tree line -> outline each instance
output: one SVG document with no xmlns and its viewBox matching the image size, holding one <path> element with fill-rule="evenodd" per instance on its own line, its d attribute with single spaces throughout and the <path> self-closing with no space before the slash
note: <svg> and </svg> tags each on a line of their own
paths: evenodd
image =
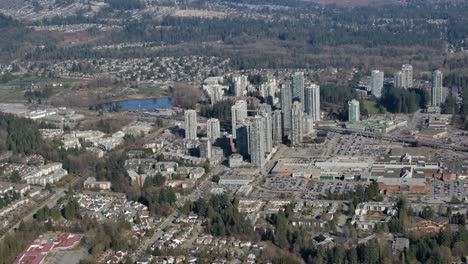
<svg viewBox="0 0 468 264">
<path fill-rule="evenodd" d="M 34 154 L 40 151 L 45 144 L 39 131 L 39 124 L 30 119 L 17 117 L 11 114 L 0 113 L 0 151 L 11 151 L 15 154 L 26 154 L 24 155 Z"/>
<path fill-rule="evenodd" d="M 201 198 L 194 203 L 188 202 L 185 206 L 200 216 L 207 219 L 206 228 L 208 232 L 215 236 L 222 236 L 249 235 L 254 231 L 250 223 L 238 210 L 238 201 L 234 198 L 231 197 L 226 194 L 222 194 L 220 195 L 213 195 L 208 200 Z"/>
<path fill-rule="evenodd" d="M 379 101 L 380 104 L 385 107 L 386 110 L 393 113 L 413 113 L 418 110 L 426 107 L 429 103 L 429 94 L 423 89 L 408 89 L 393 87 L 389 87 L 384 90 L 382 97 Z"/>
</svg>

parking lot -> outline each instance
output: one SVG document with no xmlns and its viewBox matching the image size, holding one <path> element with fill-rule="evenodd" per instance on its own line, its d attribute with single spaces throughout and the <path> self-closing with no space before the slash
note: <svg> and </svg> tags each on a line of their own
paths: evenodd
<svg viewBox="0 0 468 264">
<path fill-rule="evenodd" d="M 431 193 L 432 197 L 437 198 L 447 198 L 456 197 L 460 199 L 466 197 L 468 197 L 468 181 L 458 181 L 448 182 L 438 181 L 434 181 L 431 185 Z"/>
<path fill-rule="evenodd" d="M 310 192 L 312 193 L 319 194 L 324 194 L 328 192 L 328 191 L 332 193 L 341 194 L 348 192 L 354 192 L 359 185 L 365 188 L 368 187 L 366 183 L 344 182 L 328 181 L 330 182 L 324 181 L 319 181 L 314 184 L 313 187 Z"/>
<path fill-rule="evenodd" d="M 78 248 L 73 250 L 63 251 L 55 251 L 53 252 L 46 258 L 45 263 L 50 264 L 56 264 L 65 263 L 76 264 L 80 263 L 80 260 L 84 259 L 90 255 L 88 253 L 86 249 L 87 248 L 81 247 Z"/>
<path fill-rule="evenodd" d="M 264 188 L 275 191 L 303 191 L 307 190 L 307 185 L 308 187 L 309 180 L 304 179 L 300 179 L 288 177 L 276 176 L 270 176 L 265 179 L 265 183 L 263 185 Z"/>
<path fill-rule="evenodd" d="M 340 135 L 340 139 L 335 150 L 335 155 L 342 156 L 380 156 L 384 154 L 389 146 L 389 142 L 385 141 L 377 140 L 356 135 L 350 135 L 346 136 Z"/>
<path fill-rule="evenodd" d="M 249 197 L 255 198 L 272 199 L 276 199 L 280 198 L 281 193 L 273 192 L 272 192 L 268 190 L 260 189 L 257 189 L 253 190 Z"/>
</svg>

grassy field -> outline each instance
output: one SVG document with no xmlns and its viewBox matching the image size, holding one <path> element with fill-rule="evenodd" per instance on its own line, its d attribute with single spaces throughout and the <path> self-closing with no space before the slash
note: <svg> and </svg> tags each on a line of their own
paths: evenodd
<svg viewBox="0 0 468 264">
<path fill-rule="evenodd" d="M 29 78 L 21 78 L 13 80 L 5 84 L 8 86 L 16 86 L 14 87 L 21 86 L 30 86 L 33 84 L 38 84 L 42 85 L 54 83 L 60 83 L 63 85 L 72 83 L 77 81 L 79 81 L 75 79 L 63 78 L 40 78 L 33 77 Z"/>
<path fill-rule="evenodd" d="M 24 99 L 24 92 L 20 90 L 16 89 L 13 89 L 8 87 L 4 87 L 0 86 L 0 100 L 19 100 Z"/>
<path fill-rule="evenodd" d="M 366 108 L 369 114 L 375 114 L 379 113 L 379 110 L 376 102 L 374 101 L 363 101 L 364 105 Z"/>
<path fill-rule="evenodd" d="M 140 84 L 137 89 L 140 94 L 143 94 L 147 96 L 159 97 L 167 95 L 167 91 L 166 90 L 161 88 L 159 85 L 153 84 Z"/>
<path fill-rule="evenodd" d="M 0 100 L 20 100 L 24 99 L 24 92 L 30 89 L 31 85 L 38 86 L 40 90 L 47 85 L 56 84 L 62 84 L 62 86 L 57 86 L 53 88 L 55 93 L 62 91 L 74 83 L 79 82 L 79 79 L 65 78 L 35 78 L 37 77 L 23 78 L 22 77 L 8 82 L 6 84 L 0 85 Z"/>
</svg>

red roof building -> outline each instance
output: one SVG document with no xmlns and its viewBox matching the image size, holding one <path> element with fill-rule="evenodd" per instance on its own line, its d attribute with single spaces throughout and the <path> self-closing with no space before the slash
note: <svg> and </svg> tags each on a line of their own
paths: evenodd
<svg viewBox="0 0 468 264">
<path fill-rule="evenodd" d="M 63 250 L 71 248 L 75 246 L 81 241 L 82 235 L 64 233 L 54 239 L 44 240 L 37 239 L 22 252 L 16 257 L 14 264 L 40 264 L 44 263 L 44 260 L 50 252 L 50 251 L 54 249 L 59 250 Z"/>
</svg>

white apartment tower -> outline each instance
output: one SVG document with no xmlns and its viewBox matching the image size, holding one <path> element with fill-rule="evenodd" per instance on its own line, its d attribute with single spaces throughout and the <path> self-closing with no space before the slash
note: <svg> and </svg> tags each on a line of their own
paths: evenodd
<svg viewBox="0 0 468 264">
<path fill-rule="evenodd" d="M 272 132 L 273 128 L 272 111 L 271 106 L 268 104 L 264 103 L 259 105 L 258 113 L 262 118 L 263 116 L 264 124 L 264 132 L 265 150 L 267 153 L 271 153 L 273 147 Z"/>
<path fill-rule="evenodd" d="M 274 105 L 276 100 L 275 93 L 276 95 L 277 85 L 276 78 L 272 75 L 268 75 L 265 82 L 260 85 L 260 96 L 264 98 L 267 103 L 271 105 Z"/>
<path fill-rule="evenodd" d="M 443 79 L 443 73 L 439 70 L 435 70 L 433 73 L 432 95 L 432 106 L 441 106 L 441 105 L 444 101 Z"/>
<path fill-rule="evenodd" d="M 232 135 L 234 139 L 236 138 L 237 128 L 239 128 L 243 123 L 245 119 L 248 116 L 247 111 L 247 102 L 243 100 L 239 100 L 231 107 L 232 123 Z"/>
<path fill-rule="evenodd" d="M 296 146 L 302 143 L 303 137 L 303 119 L 304 121 L 302 105 L 301 103 L 297 101 L 293 103 L 292 108 L 292 127 L 290 137 L 291 145 Z"/>
<path fill-rule="evenodd" d="M 232 85 L 233 91 L 232 91 L 235 96 L 243 96 L 245 91 L 246 91 L 248 84 L 248 80 L 247 76 L 243 75 L 236 75 L 232 77 Z"/>
<path fill-rule="evenodd" d="M 304 103 L 304 73 L 302 72 L 295 72 L 292 76 L 292 99 L 300 101 L 302 103 Z"/>
<path fill-rule="evenodd" d="M 314 120 L 312 116 L 306 115 L 304 116 L 303 129 L 303 136 L 309 136 L 315 133 L 314 124 L 315 121 Z"/>
<path fill-rule="evenodd" d="M 394 78 L 394 86 L 397 88 L 403 88 L 403 75 L 402 71 L 397 71 L 399 72 L 395 73 Z"/>
<path fill-rule="evenodd" d="M 404 64 L 402 67 L 401 71 L 397 72 L 394 77 L 394 86 L 398 88 L 405 88 L 405 89 L 413 87 L 413 69 L 412 65 L 408 64 Z"/>
<path fill-rule="evenodd" d="M 218 138 L 220 138 L 220 122 L 218 119 L 214 118 L 211 118 L 207 120 L 207 136 L 212 143 L 215 143 Z"/>
<path fill-rule="evenodd" d="M 305 88 L 304 110 L 307 115 L 313 117 L 311 118 L 315 121 L 320 121 L 320 86 L 315 84 L 313 84 Z"/>
<path fill-rule="evenodd" d="M 378 70 L 373 70 L 371 74 L 371 90 L 372 94 L 377 98 L 380 98 L 382 95 L 383 86 L 384 82 L 384 73 Z"/>
<path fill-rule="evenodd" d="M 282 117 L 283 131 L 283 135 L 289 135 L 291 128 L 291 117 L 292 97 L 292 93 L 291 89 L 290 84 L 291 83 L 287 82 L 281 85 L 281 105 Z"/>
<path fill-rule="evenodd" d="M 413 87 L 413 66 L 409 64 L 404 64 L 401 71 L 402 73 L 402 87 L 405 88 L 409 88 Z"/>
<path fill-rule="evenodd" d="M 264 141 L 265 133 L 264 119 L 260 116 L 250 117 L 247 123 L 248 131 L 248 150 L 250 157 L 251 163 L 258 167 L 262 167 L 265 162 L 265 154 L 266 150 L 265 145 L 265 139 Z"/>
<path fill-rule="evenodd" d="M 273 112 L 272 129 L 272 140 L 274 145 L 276 145 L 282 142 L 283 138 L 282 129 L 282 115 L 281 110 L 276 110 Z"/>
<path fill-rule="evenodd" d="M 185 138 L 191 140 L 197 139 L 197 114 L 195 110 L 185 110 L 184 117 L 185 115 Z"/>
</svg>

